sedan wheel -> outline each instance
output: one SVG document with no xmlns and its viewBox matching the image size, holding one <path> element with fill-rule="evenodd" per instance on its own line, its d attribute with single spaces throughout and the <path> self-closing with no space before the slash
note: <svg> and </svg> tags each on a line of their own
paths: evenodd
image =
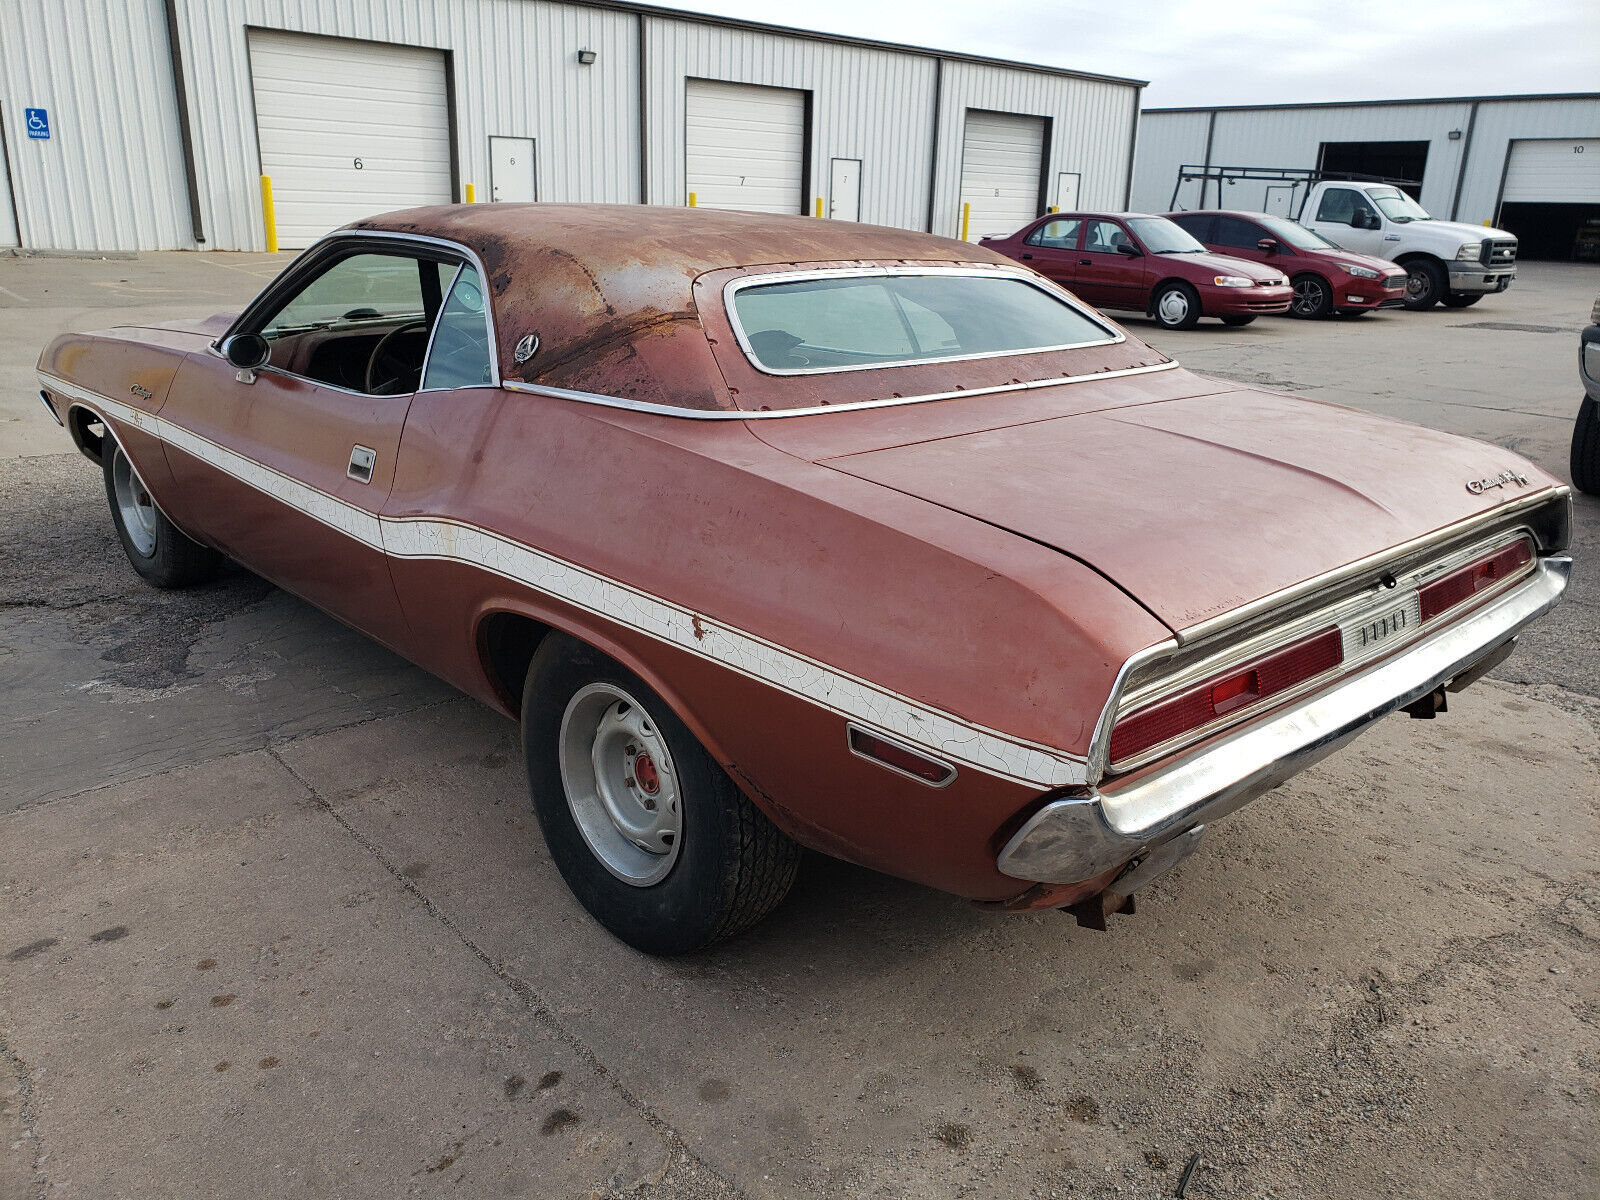
<svg viewBox="0 0 1600 1200">
<path fill-rule="evenodd" d="M 1198 294 L 1188 285 L 1180 282 L 1174 282 L 1163 287 L 1154 298 L 1152 310 L 1159 323 L 1169 329 L 1184 330 L 1193 328 L 1201 316 L 1201 308 Z"/>
<path fill-rule="evenodd" d="M 107 431 L 101 449 L 105 488 L 114 526 L 130 564 L 141 577 L 156 587 L 170 589 L 191 586 L 215 577 L 224 559 L 214 550 L 194 542 L 173 525 L 156 504 L 146 484 L 124 450 Z"/>
<path fill-rule="evenodd" d="M 1298 318 L 1309 319 L 1326 317 L 1333 309 L 1332 291 L 1328 283 L 1320 277 L 1312 274 L 1296 276 L 1293 282 L 1293 297 L 1290 308 L 1291 315 Z"/>
<path fill-rule="evenodd" d="M 739 789 L 666 703 L 645 682 L 611 658 L 563 633 L 545 636 L 532 660 L 522 694 L 523 743 L 532 801 L 551 856 L 577 900 L 607 930 L 636 949 L 659 955 L 687 953 L 735 934 L 760 920 L 784 898 L 796 878 L 800 850 Z"/>
</svg>

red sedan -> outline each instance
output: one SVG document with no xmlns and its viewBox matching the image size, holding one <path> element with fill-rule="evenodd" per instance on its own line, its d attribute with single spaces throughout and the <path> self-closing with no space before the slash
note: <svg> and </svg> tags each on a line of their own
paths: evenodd
<svg viewBox="0 0 1600 1200">
<path fill-rule="evenodd" d="M 1347 252 L 1325 237 L 1285 218 L 1249 212 L 1196 211 L 1169 214 L 1169 218 L 1205 245 L 1208 249 L 1282 269 L 1290 278 L 1294 293 L 1289 315 L 1302 318 L 1321 318 L 1335 313 L 1358 315 L 1380 308 L 1401 307 L 1405 298 L 1406 268 L 1386 259 Z"/>
<path fill-rule="evenodd" d="M 1294 296 L 1287 277 L 1275 268 L 1213 253 L 1168 218 L 1139 214 L 1074 213 L 1049 215 L 1004 238 L 983 238 L 983 245 L 1032 267 L 1098 307 L 1141 312 L 1171 329 L 1191 329 L 1202 316 L 1217 317 L 1230 326 L 1247 325 L 1259 315 L 1286 313 Z"/>
</svg>

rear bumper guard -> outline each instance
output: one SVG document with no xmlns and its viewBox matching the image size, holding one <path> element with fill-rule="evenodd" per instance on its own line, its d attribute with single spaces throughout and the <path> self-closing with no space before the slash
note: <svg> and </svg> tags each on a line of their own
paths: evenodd
<svg viewBox="0 0 1600 1200">
<path fill-rule="evenodd" d="M 1500 597 L 1395 655 L 1296 705 L 1131 782 L 1058 799 L 1046 805 L 1020 828 L 998 855 L 997 868 L 1010 877 L 1064 885 L 1093 878 L 1201 824 L 1228 814 L 1333 752 L 1378 719 L 1413 704 L 1466 675 L 1557 602 L 1567 586 L 1571 568 L 1570 556 L 1543 557 L 1530 577 Z"/>
</svg>

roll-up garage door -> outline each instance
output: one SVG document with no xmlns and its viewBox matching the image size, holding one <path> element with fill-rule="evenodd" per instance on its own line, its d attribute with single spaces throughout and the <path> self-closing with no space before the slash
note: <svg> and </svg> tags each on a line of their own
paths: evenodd
<svg viewBox="0 0 1600 1200">
<path fill-rule="evenodd" d="M 1038 215 L 1045 140 L 1045 118 L 969 110 L 966 115 L 962 159 L 961 202 L 971 206 L 968 235 L 973 242 L 984 236 L 1011 234 Z"/>
<path fill-rule="evenodd" d="M 799 90 L 691 79 L 686 82 L 686 189 L 695 195 L 697 206 L 788 214 L 804 213 L 805 128 L 808 93 Z"/>
<path fill-rule="evenodd" d="M 1593 204 L 1600 200 L 1600 139 L 1539 140 L 1514 140 L 1507 165 L 1503 201 L 1509 203 L 1558 203 Z"/>
<path fill-rule="evenodd" d="M 451 202 L 453 194 L 450 166 L 450 138 L 444 55 L 440 51 L 297 34 L 251 30 L 249 45 L 262 173 L 272 178 L 280 247 L 302 249 L 333 228 L 365 216 L 397 208 Z"/>
</svg>

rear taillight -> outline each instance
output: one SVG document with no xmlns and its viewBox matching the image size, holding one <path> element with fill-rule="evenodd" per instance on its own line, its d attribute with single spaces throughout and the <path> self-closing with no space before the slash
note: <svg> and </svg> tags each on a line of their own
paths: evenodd
<svg viewBox="0 0 1600 1200">
<path fill-rule="evenodd" d="M 1329 671 L 1343 662 L 1343 636 L 1336 625 L 1313 634 L 1293 644 L 1212 677 L 1173 696 L 1121 718 L 1112 731 L 1109 760 L 1114 764 L 1123 763 L 1159 746 Z"/>
<path fill-rule="evenodd" d="M 1533 553 L 1530 544 L 1523 539 L 1479 559 L 1419 589 L 1421 616 L 1424 621 L 1434 618 L 1464 602 L 1479 593 L 1516 574 L 1532 561 Z"/>
</svg>

